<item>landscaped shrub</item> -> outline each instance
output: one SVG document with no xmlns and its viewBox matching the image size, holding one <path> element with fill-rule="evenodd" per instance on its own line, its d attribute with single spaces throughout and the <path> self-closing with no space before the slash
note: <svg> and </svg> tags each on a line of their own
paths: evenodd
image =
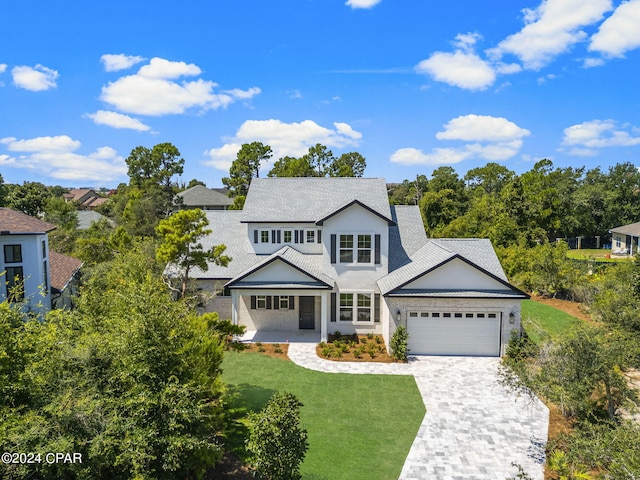
<svg viewBox="0 0 640 480">
<path fill-rule="evenodd" d="M 276 393 L 261 412 L 251 414 L 249 418 L 251 423 L 250 434 L 246 447 L 251 454 L 251 463 L 262 478 L 273 480 L 297 480 L 301 478 L 299 467 L 305 456 L 308 448 L 307 431 L 300 427 L 300 409 L 303 405 L 292 393 Z"/>
<path fill-rule="evenodd" d="M 390 346 L 392 353 L 394 359 L 398 361 L 406 362 L 408 353 L 408 333 L 405 327 L 401 325 L 397 327 L 393 334 L 391 338 Z"/>
</svg>

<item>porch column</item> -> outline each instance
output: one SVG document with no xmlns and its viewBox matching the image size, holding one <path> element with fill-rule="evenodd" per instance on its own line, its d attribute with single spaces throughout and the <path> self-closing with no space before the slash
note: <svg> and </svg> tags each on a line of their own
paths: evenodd
<svg viewBox="0 0 640 480">
<path fill-rule="evenodd" d="M 234 325 L 238 325 L 238 300 L 239 296 L 237 290 L 233 289 L 231 289 L 231 299 L 232 307 L 231 311 L 232 315 L 232 324 Z"/>
<path fill-rule="evenodd" d="M 321 294 L 321 341 L 326 342 L 328 339 L 328 314 L 329 308 L 328 303 L 328 292 L 324 290 Z"/>
</svg>

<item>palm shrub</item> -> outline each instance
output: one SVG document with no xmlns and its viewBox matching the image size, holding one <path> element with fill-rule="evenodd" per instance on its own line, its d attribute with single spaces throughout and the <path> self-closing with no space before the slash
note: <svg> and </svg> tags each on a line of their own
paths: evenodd
<svg viewBox="0 0 640 480">
<path fill-rule="evenodd" d="M 247 449 L 251 454 L 251 462 L 260 477 L 270 480 L 299 480 L 301 476 L 299 467 L 305 456 L 308 448 L 307 431 L 299 426 L 299 411 L 302 404 L 292 393 L 276 393 L 261 412 L 250 414 L 249 419 L 251 423 L 250 435 L 247 441 Z"/>
<path fill-rule="evenodd" d="M 401 325 L 397 327 L 391 338 L 390 346 L 392 351 L 392 355 L 395 360 L 405 362 L 407 361 L 408 349 L 408 333 L 405 327 Z"/>
</svg>

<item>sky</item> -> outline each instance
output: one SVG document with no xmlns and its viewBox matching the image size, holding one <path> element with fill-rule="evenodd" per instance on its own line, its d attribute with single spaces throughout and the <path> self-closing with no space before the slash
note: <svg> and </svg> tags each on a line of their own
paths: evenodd
<svg viewBox="0 0 640 480">
<path fill-rule="evenodd" d="M 259 141 L 272 147 L 271 164 L 285 155 L 300 156 L 317 143 L 327 146 L 336 155 L 357 150 L 367 159 L 365 175 L 395 182 L 430 174 L 440 166 L 451 166 L 462 176 L 470 169 L 495 161 L 519 173 L 530 170 L 538 159 L 549 158 L 556 167 L 604 168 L 626 161 L 640 166 L 640 0 L 226 0 L 92 0 L 0 0 L 2 35 L 0 42 L 0 173 L 8 184 L 35 181 L 68 187 L 113 187 L 128 180 L 125 160 L 135 147 L 171 142 L 186 160 L 181 182 L 197 178 L 213 188 L 220 184 L 242 144 Z M 271 165 L 264 165 L 260 176 L 265 176 Z"/>
</svg>

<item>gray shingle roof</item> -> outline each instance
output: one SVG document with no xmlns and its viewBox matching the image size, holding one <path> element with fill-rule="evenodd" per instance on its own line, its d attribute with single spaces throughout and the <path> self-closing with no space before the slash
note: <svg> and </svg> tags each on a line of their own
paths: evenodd
<svg viewBox="0 0 640 480">
<path fill-rule="evenodd" d="M 224 254 L 233 258 L 227 267 L 220 266 L 210 263 L 206 272 L 194 267 L 189 275 L 194 278 L 230 279 L 264 258 L 253 254 L 247 235 L 247 226 L 239 222 L 242 211 L 236 210 L 218 210 L 204 212 L 209 222 L 208 228 L 213 232 L 200 242 L 205 250 L 222 243 L 227 247 Z M 172 273 L 169 266 L 166 273 Z"/>
<path fill-rule="evenodd" d="M 610 232 L 620 233 L 625 235 L 640 236 L 640 222 L 636 222 L 631 224 L 617 227 L 611 229 Z"/>
<path fill-rule="evenodd" d="M 459 256 L 476 265 L 490 274 L 508 284 L 507 279 L 491 244 L 488 239 L 432 239 L 410 257 L 410 262 L 391 272 L 377 282 L 382 294 L 386 294 L 408 283 L 445 262 Z"/>
<path fill-rule="evenodd" d="M 175 195 L 182 200 L 182 205 L 187 206 L 201 207 L 212 206 L 228 206 L 233 204 L 233 201 L 227 196 L 219 192 L 210 189 L 202 185 L 196 185 Z"/>
<path fill-rule="evenodd" d="M 97 222 L 103 219 L 107 219 L 108 223 L 115 227 L 115 222 L 108 218 L 95 211 L 91 210 L 82 210 L 77 212 L 78 226 L 76 227 L 80 230 L 85 230 L 89 228 L 93 222 Z"/>
<path fill-rule="evenodd" d="M 314 223 L 330 215 L 337 210 L 357 200 L 386 219 L 391 220 L 391 213 L 384 179 L 374 178 L 257 178 L 253 179 L 244 205 L 242 222 L 293 222 Z"/>
<path fill-rule="evenodd" d="M 311 277 L 310 280 L 316 280 L 333 288 L 335 281 L 329 276 L 323 273 L 322 266 L 322 255 L 306 255 L 289 246 L 286 246 L 266 258 L 262 257 L 260 261 L 243 272 L 234 277 L 231 284 L 235 285 L 243 278 L 278 259 L 282 260 L 286 263 L 291 265 Z"/>
<path fill-rule="evenodd" d="M 391 206 L 392 220 L 397 224 L 389 229 L 389 272 L 393 271 L 410 262 L 410 257 L 423 246 L 428 242 L 419 208 L 416 206 Z"/>
</svg>

